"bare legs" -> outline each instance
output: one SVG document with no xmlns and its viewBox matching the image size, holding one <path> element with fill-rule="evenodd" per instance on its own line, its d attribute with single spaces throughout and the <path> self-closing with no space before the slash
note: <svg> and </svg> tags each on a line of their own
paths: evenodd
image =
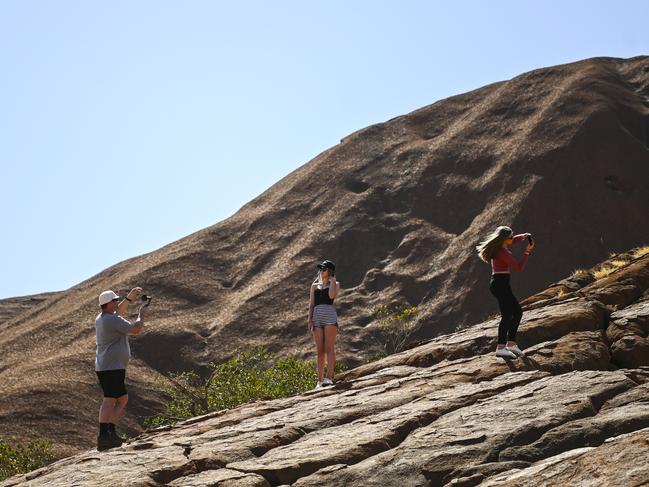
<svg viewBox="0 0 649 487">
<path fill-rule="evenodd" d="M 324 372 L 325 356 L 327 360 L 327 375 L 329 379 L 333 380 L 335 365 L 335 344 L 337 333 L 337 326 L 333 325 L 327 325 L 323 327 L 314 327 L 313 332 L 314 340 L 316 345 L 317 357 L 317 364 L 318 382 L 322 383 L 324 379 Z"/>
<path fill-rule="evenodd" d="M 321 327 L 313 327 L 313 335 L 316 346 L 317 358 L 317 367 L 318 383 L 321 384 L 323 380 L 324 374 L 325 350 L 325 340 L 324 329 Z"/>
<path fill-rule="evenodd" d="M 337 326 L 333 325 L 328 325 L 324 327 L 324 347 L 327 358 L 327 375 L 329 379 L 333 380 L 335 368 L 335 344 L 337 333 Z"/>
<path fill-rule="evenodd" d="M 99 423 L 111 423 L 115 424 L 123 414 L 128 400 L 128 395 L 124 395 L 117 398 L 104 397 L 99 412 Z"/>
</svg>

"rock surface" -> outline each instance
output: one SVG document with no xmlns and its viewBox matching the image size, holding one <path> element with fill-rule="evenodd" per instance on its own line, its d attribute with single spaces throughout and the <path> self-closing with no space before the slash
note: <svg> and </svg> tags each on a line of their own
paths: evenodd
<svg viewBox="0 0 649 487">
<path fill-rule="evenodd" d="M 506 486 L 515 487 L 534 487 L 540 485 L 566 485 L 641 486 L 649 485 L 649 463 L 647 457 L 649 446 L 649 428 L 634 433 L 610 439 L 599 447 L 579 448 L 547 459 L 531 467 L 508 473 L 489 479 L 480 485 L 484 487 Z"/>
<path fill-rule="evenodd" d="M 611 316 L 611 324 L 607 329 L 607 337 L 612 342 L 611 351 L 616 363 L 623 367 L 649 366 L 649 300 L 645 300 L 620 311 L 614 312 Z"/>
<path fill-rule="evenodd" d="M 0 484 L 4 487 L 20 485 L 42 486 L 255 486 L 463 486 L 649 485 L 649 366 L 624 367 L 615 345 L 630 333 L 641 336 L 646 328 L 648 283 L 642 288 L 649 260 L 649 252 L 604 279 L 580 287 L 579 294 L 536 300 L 523 317 L 519 343 L 525 346 L 526 357 L 506 361 L 493 356 L 497 323 L 491 320 L 433 340 L 409 350 L 338 375 L 335 386 L 284 399 L 247 404 L 231 410 L 217 412 L 143 434 L 121 447 L 105 452 L 87 451 Z M 626 304 L 614 311 L 595 297 Z M 634 342 L 629 342 L 629 356 L 634 357 Z"/>
<path fill-rule="evenodd" d="M 110 288 L 122 293 L 139 284 L 155 297 L 153 313 L 144 333 L 131 341 L 134 359 L 129 370 L 129 405 L 124 425 L 129 435 L 141 431 L 142 419 L 161 410 L 163 397 L 155 382 L 163 372 L 193 369 L 210 360 L 223 360 L 243 349 L 262 344 L 274 352 L 312 358 L 314 349 L 305 321 L 315 263 L 326 257 L 336 261 L 343 290 L 337 302 L 341 323 L 338 356 L 352 367 L 364 363 L 377 352 L 376 331 L 368 311 L 372 306 L 400 301 L 419 308 L 422 327 L 416 341 L 456 332 L 457 343 L 436 342 L 410 359 L 412 366 L 432 365 L 444 358 L 461 358 L 464 339 L 476 354 L 492 348 L 493 336 L 461 332 L 496 311 L 495 301 L 486 288 L 490 269 L 476 257 L 475 245 L 498 224 L 507 223 L 517 231 L 532 231 L 539 245 L 524 274 L 513 279 L 514 290 L 522 297 L 537 293 L 529 309 L 568 297 L 578 299 L 583 319 L 574 331 L 596 329 L 606 307 L 621 309 L 637 299 L 644 282 L 609 281 L 591 277 L 561 279 L 574 269 L 589 267 L 616 252 L 647 243 L 646 216 L 649 212 L 649 155 L 646 131 L 649 89 L 649 56 L 630 59 L 598 58 L 537 70 L 426 106 L 412 113 L 357 131 L 277 183 L 230 218 L 151 253 L 118 264 L 68 290 L 34 302 L 31 297 L 0 301 L 0 427 L 6 440 L 51 439 L 64 454 L 82 450 L 94 444 L 100 394 L 93 368 L 95 303 L 99 292 Z M 611 351 L 619 362 L 643 346 L 646 335 L 626 334 Z M 323 198 L 323 173 L 337 190 L 334 203 Z M 565 330 L 558 304 L 554 337 Z M 524 339 L 529 346 L 540 339 L 530 328 Z M 592 307 L 586 297 L 602 303 Z M 568 238 L 571 245 L 555 245 Z"/>
</svg>

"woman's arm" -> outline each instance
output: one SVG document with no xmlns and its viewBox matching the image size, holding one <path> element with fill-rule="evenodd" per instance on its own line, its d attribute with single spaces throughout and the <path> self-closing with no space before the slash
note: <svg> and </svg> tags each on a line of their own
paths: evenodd
<svg viewBox="0 0 649 487">
<path fill-rule="evenodd" d="M 519 234 L 514 236 L 513 239 L 513 243 L 511 244 L 515 244 L 520 242 L 526 239 L 530 234 L 529 233 L 525 233 L 523 234 Z"/>
<path fill-rule="evenodd" d="M 529 257 L 529 253 L 526 251 L 519 262 L 516 261 L 513 256 L 509 251 L 504 251 L 501 256 L 511 270 L 517 272 L 522 272 L 525 267 Z"/>
<path fill-rule="evenodd" d="M 335 299 L 338 293 L 339 289 L 339 282 L 335 280 L 335 276 L 331 278 L 329 284 L 329 289 L 328 293 L 330 299 Z M 332 285 L 332 280 L 334 284 Z"/>
<path fill-rule="evenodd" d="M 310 331 L 312 328 L 313 319 L 314 305 L 314 291 L 315 287 L 312 283 L 310 290 L 310 299 L 308 317 L 308 327 Z"/>
</svg>

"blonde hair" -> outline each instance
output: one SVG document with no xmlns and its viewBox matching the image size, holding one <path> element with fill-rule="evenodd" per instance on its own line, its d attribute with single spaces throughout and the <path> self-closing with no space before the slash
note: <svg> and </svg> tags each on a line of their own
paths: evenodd
<svg viewBox="0 0 649 487">
<path fill-rule="evenodd" d="M 511 228 L 506 226 L 500 226 L 494 231 L 488 237 L 477 245 L 476 249 L 481 260 L 489 263 L 496 253 L 502 246 L 503 242 L 508 239 L 513 237 L 513 232 Z"/>
<path fill-rule="evenodd" d="M 317 286 L 321 286 L 323 284 L 320 271 L 318 269 L 317 274 L 312 284 L 313 285 Z"/>
</svg>

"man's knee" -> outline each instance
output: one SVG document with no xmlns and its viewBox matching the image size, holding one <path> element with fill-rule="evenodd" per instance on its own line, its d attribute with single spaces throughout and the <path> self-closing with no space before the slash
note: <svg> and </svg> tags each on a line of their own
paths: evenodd
<svg viewBox="0 0 649 487">
<path fill-rule="evenodd" d="M 128 401 L 128 395 L 126 394 L 127 395 L 123 395 L 117 398 L 116 399 L 117 403 L 121 405 L 126 405 Z"/>
</svg>

